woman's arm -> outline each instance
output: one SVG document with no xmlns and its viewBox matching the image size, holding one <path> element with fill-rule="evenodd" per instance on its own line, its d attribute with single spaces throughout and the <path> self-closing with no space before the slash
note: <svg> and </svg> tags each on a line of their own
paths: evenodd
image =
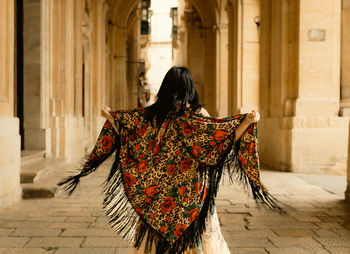
<svg viewBox="0 0 350 254">
<path fill-rule="evenodd" d="M 260 116 L 259 112 L 255 112 L 253 109 L 252 113 L 248 113 L 246 117 L 242 122 L 237 128 L 235 134 L 235 138 L 234 142 L 235 142 L 242 136 L 245 131 L 249 126 L 251 124 L 260 120 Z M 202 107 L 200 111 L 201 114 L 205 116 L 210 116 L 208 112 Z"/>
<path fill-rule="evenodd" d="M 235 142 L 241 137 L 250 124 L 255 123 L 253 122 L 257 122 L 260 120 L 260 116 L 259 112 L 252 111 L 252 113 L 248 113 L 246 117 L 242 122 L 237 128 L 235 134 Z"/>
</svg>

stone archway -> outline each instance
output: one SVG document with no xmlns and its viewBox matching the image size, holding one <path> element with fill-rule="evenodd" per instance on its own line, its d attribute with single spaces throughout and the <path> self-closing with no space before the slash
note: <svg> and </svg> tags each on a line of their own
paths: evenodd
<svg viewBox="0 0 350 254">
<path fill-rule="evenodd" d="M 222 107 L 222 103 L 227 100 L 219 100 L 220 92 L 220 88 L 227 86 L 220 78 L 220 68 L 218 67 L 220 52 L 217 47 L 220 45 L 220 33 L 218 32 L 217 17 L 217 8 L 213 1 L 207 1 L 205 3 L 194 0 L 192 1 L 179 1 L 178 13 L 179 17 L 179 35 L 177 39 L 177 48 L 175 49 L 176 59 L 175 65 L 183 65 L 189 68 L 193 75 L 195 83 L 202 99 L 201 103 L 204 104 L 210 115 L 215 116 L 226 114 L 222 111 L 228 108 Z"/>
</svg>

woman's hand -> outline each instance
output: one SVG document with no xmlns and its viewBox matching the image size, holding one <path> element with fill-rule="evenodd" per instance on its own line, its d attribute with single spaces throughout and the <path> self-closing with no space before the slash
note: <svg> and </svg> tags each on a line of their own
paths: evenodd
<svg viewBox="0 0 350 254">
<path fill-rule="evenodd" d="M 112 125 L 115 131 L 119 134 L 118 128 L 119 126 L 118 122 L 116 123 L 115 124 L 114 117 L 111 115 L 110 111 L 111 111 L 110 107 L 106 106 L 102 109 L 101 110 L 101 116 L 105 117 Z"/>
<path fill-rule="evenodd" d="M 113 116 L 111 115 L 109 111 L 111 111 L 110 107 L 106 106 L 102 109 L 101 110 L 101 116 L 105 117 L 105 118 L 111 122 L 114 122 Z"/>
<path fill-rule="evenodd" d="M 254 112 L 256 111 L 252 110 L 252 113 L 248 113 L 245 119 L 246 119 L 247 123 L 250 124 L 257 122 L 260 120 L 260 116 L 259 112 Z"/>
<path fill-rule="evenodd" d="M 260 120 L 260 116 L 259 112 L 255 112 L 253 109 L 252 113 L 248 113 L 245 119 L 240 123 L 235 132 L 235 142 L 240 138 L 249 126 L 251 124 Z"/>
</svg>

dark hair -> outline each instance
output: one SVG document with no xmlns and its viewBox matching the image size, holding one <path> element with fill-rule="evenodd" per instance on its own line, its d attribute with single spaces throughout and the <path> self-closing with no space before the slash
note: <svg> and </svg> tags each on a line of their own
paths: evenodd
<svg viewBox="0 0 350 254">
<path fill-rule="evenodd" d="M 183 113 L 188 103 L 189 103 L 192 110 L 196 111 L 202 107 L 199 103 L 199 97 L 194 84 L 192 76 L 189 70 L 185 67 L 172 67 L 166 74 L 163 80 L 160 88 L 157 95 L 157 99 L 155 103 L 145 109 L 146 111 L 146 117 L 150 122 L 156 115 L 157 124 L 160 125 L 164 120 L 169 112 L 177 112 L 181 115 Z"/>
</svg>

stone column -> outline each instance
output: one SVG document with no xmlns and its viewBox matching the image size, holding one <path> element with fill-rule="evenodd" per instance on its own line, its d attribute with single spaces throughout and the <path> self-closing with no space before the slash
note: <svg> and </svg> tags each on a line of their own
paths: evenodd
<svg viewBox="0 0 350 254">
<path fill-rule="evenodd" d="M 273 169 L 299 172 L 337 174 L 345 174 L 346 170 L 348 129 L 348 119 L 338 117 L 340 94 L 340 22 L 341 0 L 328 0 L 322 1 L 322 5 L 316 5 L 314 1 L 303 0 L 295 1 L 288 1 L 262 1 L 262 57 L 261 67 L 263 71 L 261 97 L 262 101 L 261 142 L 261 160 L 263 165 Z"/>
<path fill-rule="evenodd" d="M 14 85 L 14 33 L 15 29 L 14 22 L 14 0 L 0 0 L 0 86 L 0 147 L 2 147 L 0 155 L 0 209 L 11 204 L 20 199 L 22 190 L 20 184 L 20 149 L 19 122 L 18 118 L 14 116 Z"/>
<path fill-rule="evenodd" d="M 345 200 L 349 202 L 350 202 L 350 143 L 349 141 L 348 148 L 348 152 L 347 169 L 347 187 L 345 191 Z M 350 126 L 349 129 L 349 130 L 350 133 L 350 129 Z M 349 132 L 349 134 L 349 138 L 350 136 Z"/>
<path fill-rule="evenodd" d="M 259 110 L 259 95 L 260 91 L 259 82 L 259 62 L 260 46 L 258 34 L 258 28 L 255 22 L 260 19 L 260 0 L 238 1 L 232 1 L 232 0 L 227 3 L 226 9 L 229 21 L 228 48 L 228 53 L 229 57 L 228 62 L 228 77 L 229 81 L 228 100 L 228 112 L 231 116 L 232 114 L 245 113 L 251 111 L 252 109 Z"/>
<path fill-rule="evenodd" d="M 349 29 L 350 21 L 350 0 L 342 0 L 341 21 L 341 51 L 342 55 L 341 60 L 341 91 L 340 110 L 340 114 L 344 116 L 350 116 L 350 33 Z"/>
<path fill-rule="evenodd" d="M 32 1 L 24 0 L 23 5 L 23 90 L 24 138 L 24 149 L 33 150 L 49 150 L 50 143 L 46 141 L 50 139 L 50 132 L 48 128 L 48 106 L 49 93 L 47 89 L 49 85 L 47 76 L 48 72 L 48 51 L 47 36 L 49 35 L 48 16 L 48 5 L 47 1 L 36 0 Z"/>
<path fill-rule="evenodd" d="M 342 55 L 341 60 L 341 93 L 340 110 L 340 114 L 349 118 L 350 114 L 350 33 L 349 29 L 350 23 L 350 0 L 342 0 L 342 9 L 341 13 L 342 19 L 341 40 L 341 51 Z M 346 198 L 350 203 L 350 141 L 349 143 L 348 159 L 347 168 L 347 189 L 345 193 Z"/>
<path fill-rule="evenodd" d="M 75 50 L 82 50 L 76 43 L 77 36 L 75 35 L 76 23 L 83 24 L 81 15 L 75 16 L 75 8 L 81 7 L 76 1 L 64 0 L 60 1 L 50 1 L 50 68 L 50 124 L 52 132 L 51 140 L 52 148 L 52 156 L 74 162 L 79 160 L 84 153 L 84 142 L 89 140 L 84 138 L 84 124 L 82 116 L 77 113 L 75 101 L 82 96 L 76 96 L 76 94 L 81 92 L 81 84 L 77 83 L 80 79 L 75 76 L 81 73 L 78 69 L 75 73 Z M 82 32 L 78 28 L 76 32 Z M 76 103 L 81 105 L 81 101 Z M 82 41 L 78 40 L 79 44 Z"/>
<path fill-rule="evenodd" d="M 116 109 L 125 109 L 127 105 L 127 95 L 126 72 L 126 62 L 127 58 L 126 53 L 126 28 L 122 27 L 118 27 L 114 26 L 113 28 L 112 43 L 112 55 L 111 53 L 112 61 L 112 76 L 111 95 L 112 101 L 111 108 Z"/>
<path fill-rule="evenodd" d="M 228 60 L 228 23 L 219 23 L 216 30 L 217 35 L 216 36 L 217 40 L 216 45 L 217 45 L 216 68 L 217 72 L 216 73 L 216 92 L 217 112 L 217 116 L 224 117 L 228 116 L 228 64 L 227 66 Z"/>
</svg>

